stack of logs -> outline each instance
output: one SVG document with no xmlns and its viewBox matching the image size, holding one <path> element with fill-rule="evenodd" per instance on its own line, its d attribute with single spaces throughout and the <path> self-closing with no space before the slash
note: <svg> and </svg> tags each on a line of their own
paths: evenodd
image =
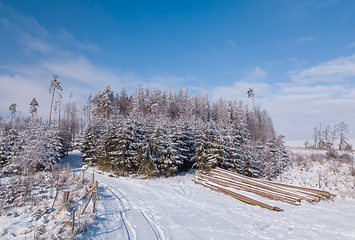
<svg viewBox="0 0 355 240">
<path fill-rule="evenodd" d="M 233 197 L 248 204 L 257 205 L 264 208 L 277 211 L 283 211 L 283 209 L 263 203 L 235 192 L 233 189 L 250 192 L 272 200 L 276 200 L 299 206 L 302 200 L 309 202 L 318 202 L 327 199 L 332 195 L 326 191 L 301 187 L 290 185 L 252 178 L 219 168 L 210 170 L 208 175 L 201 174 L 201 175 L 191 180 L 197 183 L 213 190 Z"/>
</svg>

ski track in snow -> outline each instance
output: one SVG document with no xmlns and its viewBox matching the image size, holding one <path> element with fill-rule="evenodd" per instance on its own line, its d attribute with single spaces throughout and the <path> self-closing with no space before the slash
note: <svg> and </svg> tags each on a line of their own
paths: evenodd
<svg viewBox="0 0 355 240">
<path fill-rule="evenodd" d="M 118 195 L 114 193 L 114 189 L 106 184 L 102 183 L 99 184 L 103 185 L 108 191 L 110 191 L 113 195 L 119 202 L 122 210 L 119 211 L 119 213 L 121 217 L 122 224 L 124 227 L 127 234 L 127 236 L 128 240 L 136 240 L 136 233 L 134 229 L 133 229 L 131 225 L 127 220 L 125 214 L 125 208 L 123 203 L 120 197 L 116 196 Z M 128 209 L 127 209 L 128 211 L 130 210 Z"/>
<path fill-rule="evenodd" d="M 166 240 L 162 230 L 147 214 L 144 210 L 132 206 L 126 195 L 116 187 L 108 183 L 112 181 L 112 179 L 104 175 L 98 174 L 97 170 L 90 168 L 85 168 L 81 162 L 81 158 L 77 151 L 61 163 L 65 164 L 69 164 L 73 171 L 80 172 L 85 170 L 86 176 L 91 176 L 94 171 L 95 174 L 95 180 L 98 180 L 100 198 L 97 209 L 97 216 L 98 220 L 96 225 L 85 235 L 86 239 L 108 239 L 147 240 Z"/>
<path fill-rule="evenodd" d="M 96 177 L 101 179 L 99 185 L 103 186 L 106 189 L 116 198 L 119 203 L 121 209 L 119 213 L 121 217 L 122 224 L 124 227 L 126 234 L 128 240 L 146 239 L 148 240 L 152 239 L 153 240 L 165 240 L 163 232 L 157 224 L 146 214 L 144 210 L 136 209 L 132 207 L 127 198 L 121 191 L 109 184 L 105 183 L 102 177 Z M 130 220 L 127 219 L 130 218 Z"/>
</svg>

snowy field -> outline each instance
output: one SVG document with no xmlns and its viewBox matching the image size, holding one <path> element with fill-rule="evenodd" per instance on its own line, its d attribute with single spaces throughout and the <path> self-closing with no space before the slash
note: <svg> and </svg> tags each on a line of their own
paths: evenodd
<svg viewBox="0 0 355 240">
<path fill-rule="evenodd" d="M 245 194 L 265 203 L 282 208 L 285 212 L 276 212 L 243 203 L 235 199 L 213 191 L 196 184 L 190 181 L 197 173 L 190 173 L 170 178 L 143 179 L 131 177 L 116 177 L 93 168 L 89 168 L 81 163 L 80 153 L 74 151 L 63 159 L 63 164 L 69 164 L 71 168 L 78 176 L 85 168 L 87 178 L 94 172 L 99 184 L 100 200 L 97 206 L 96 219 L 91 225 L 87 233 L 78 234 L 78 238 L 87 239 L 182 239 L 186 240 L 201 239 L 346 239 L 355 239 L 355 220 L 354 177 L 349 176 L 345 165 L 337 165 L 333 172 L 328 170 L 332 167 L 327 163 L 317 163 L 305 164 L 304 169 L 298 166 L 291 168 L 283 174 L 283 182 L 299 185 L 316 187 L 320 182 L 321 188 L 340 195 L 333 199 L 313 204 L 304 201 L 300 207 L 266 199 L 250 194 Z M 28 220 L 13 215 L 0 217 L 0 239 L 25 239 L 25 235 L 15 235 L 24 224 L 31 224 Z M 3 230 L 6 223 L 6 234 Z M 347 181 L 346 185 L 341 183 Z"/>
</svg>

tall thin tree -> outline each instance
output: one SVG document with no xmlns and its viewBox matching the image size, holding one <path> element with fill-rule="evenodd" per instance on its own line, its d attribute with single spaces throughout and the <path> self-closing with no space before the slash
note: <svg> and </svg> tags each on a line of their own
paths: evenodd
<svg viewBox="0 0 355 240">
<path fill-rule="evenodd" d="M 37 102 L 36 98 L 33 98 L 30 104 L 30 105 L 29 109 L 32 116 L 32 122 L 34 118 L 35 113 L 37 116 L 37 108 L 39 107 L 38 100 Z"/>
<path fill-rule="evenodd" d="M 52 93 L 52 98 L 50 110 L 49 121 L 49 127 L 51 123 L 51 118 L 53 103 L 55 92 L 56 89 L 61 90 L 62 92 L 63 88 L 61 86 L 61 81 L 60 83 L 57 79 L 58 77 L 55 73 L 53 76 L 53 80 L 51 82 L 49 90 L 49 93 Z"/>
<path fill-rule="evenodd" d="M 10 112 L 11 116 L 11 126 L 12 124 L 14 119 L 16 115 L 17 110 L 16 109 L 17 105 L 14 103 L 12 103 L 9 107 Z"/>
<path fill-rule="evenodd" d="M 248 92 L 247 90 L 248 98 L 252 98 L 253 100 L 254 117 L 254 121 L 255 133 L 255 141 L 259 140 L 258 139 L 257 123 L 256 120 L 256 110 L 255 105 L 254 92 L 253 88 L 249 88 Z"/>
</svg>

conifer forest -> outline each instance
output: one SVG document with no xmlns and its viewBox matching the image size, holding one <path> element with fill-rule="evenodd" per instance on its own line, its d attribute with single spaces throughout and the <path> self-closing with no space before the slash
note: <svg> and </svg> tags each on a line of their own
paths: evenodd
<svg viewBox="0 0 355 240">
<path fill-rule="evenodd" d="M 95 94 L 89 96 L 86 104 L 79 104 L 70 100 L 64 104 L 60 93 L 63 89 L 55 74 L 50 87 L 52 98 L 49 121 L 37 116 L 37 109 L 40 105 L 35 98 L 29 104 L 29 116 L 25 117 L 16 116 L 16 103 L 10 105 L 11 120 L 0 119 L 0 166 L 3 173 L 27 172 L 47 169 L 51 169 L 70 149 L 80 148 L 84 160 L 90 165 L 94 165 L 106 171 L 112 171 L 119 175 L 137 174 L 149 177 L 158 176 L 171 176 L 193 169 L 198 169 L 204 172 L 216 167 L 232 170 L 247 176 L 272 178 L 280 173 L 290 163 L 283 141 L 283 136 L 276 136 L 272 121 L 266 110 L 262 109 L 260 105 L 251 107 L 240 101 L 227 101 L 223 99 L 216 101 L 209 100 L 207 95 L 189 96 L 188 89 L 175 92 L 171 89 L 161 90 L 138 86 L 130 97 L 124 88 L 117 94 L 109 86 Z"/>
</svg>

